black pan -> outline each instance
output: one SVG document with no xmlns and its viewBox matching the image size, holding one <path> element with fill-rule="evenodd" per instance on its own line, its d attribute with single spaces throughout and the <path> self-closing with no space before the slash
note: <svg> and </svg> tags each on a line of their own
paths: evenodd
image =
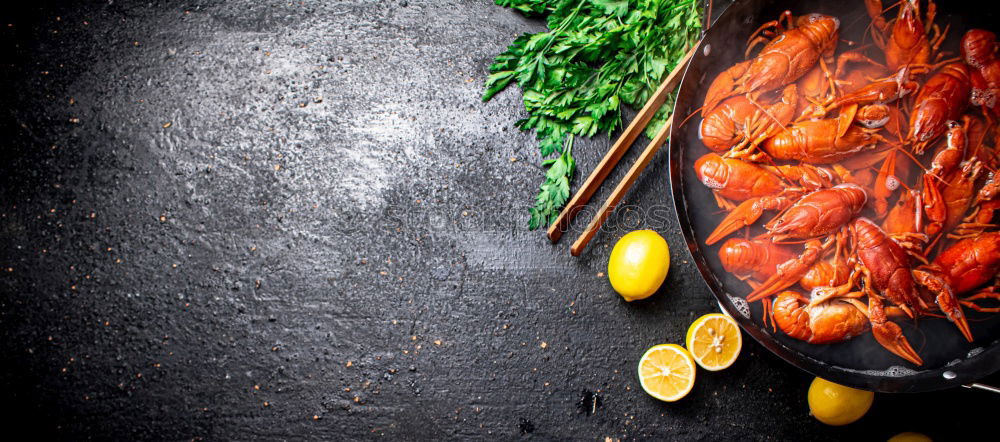
<svg viewBox="0 0 1000 442">
<path fill-rule="evenodd" d="M 773 332 L 762 324 L 761 302 L 748 306 L 743 299 L 750 291 L 748 286 L 723 270 L 718 259 L 718 244 L 707 248 L 703 241 L 721 218 L 710 192 L 697 178 L 692 167 L 694 161 L 708 151 L 698 140 L 699 114 L 686 123 L 673 128 L 670 139 L 670 174 L 677 213 L 693 259 L 722 308 L 737 320 L 746 332 L 768 349 L 790 363 L 808 372 L 841 384 L 882 392 L 915 392 L 942 389 L 968 383 L 1000 370 L 1000 315 L 968 313 L 975 341 L 968 344 L 950 322 L 940 319 L 923 319 L 918 323 L 900 323 L 906 336 L 924 360 L 923 366 L 915 366 L 883 349 L 868 333 L 841 344 L 813 345 L 789 338 L 780 331 Z M 869 21 L 862 0 L 822 1 L 790 1 L 743 0 L 731 5 L 707 32 L 682 81 L 675 106 L 676 116 L 689 116 L 703 103 L 707 87 L 717 74 L 743 58 L 744 43 L 748 36 L 763 23 L 776 18 L 787 8 L 797 15 L 816 11 L 841 18 L 841 38 L 859 41 Z M 940 2 L 937 23 L 951 25 L 950 35 L 942 49 L 957 53 L 958 40 L 965 30 L 977 27 L 1000 31 L 995 12 L 976 7 L 976 2 Z"/>
</svg>

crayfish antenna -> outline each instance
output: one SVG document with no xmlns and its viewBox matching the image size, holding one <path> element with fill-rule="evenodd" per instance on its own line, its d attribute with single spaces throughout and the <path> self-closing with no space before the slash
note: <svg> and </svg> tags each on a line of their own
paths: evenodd
<svg viewBox="0 0 1000 442">
<path fill-rule="evenodd" d="M 705 108 L 704 104 L 703 106 L 697 108 L 693 110 L 693 112 L 683 119 L 679 125 L 675 126 L 675 127 L 679 128 L 684 126 L 689 120 L 700 112 Z"/>
<path fill-rule="evenodd" d="M 900 147 L 896 147 L 897 150 L 902 153 L 910 159 L 918 167 L 923 171 L 926 172 L 927 170 L 920 161 L 920 160 L 915 157 L 912 153 L 907 150 Z"/>
</svg>

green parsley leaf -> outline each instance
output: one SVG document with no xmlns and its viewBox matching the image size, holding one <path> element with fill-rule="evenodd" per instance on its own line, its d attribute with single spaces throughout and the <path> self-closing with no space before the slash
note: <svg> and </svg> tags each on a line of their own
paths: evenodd
<svg viewBox="0 0 1000 442">
<path fill-rule="evenodd" d="M 527 117 L 514 124 L 521 130 L 535 130 L 545 175 L 533 207 L 529 211 L 529 229 L 546 226 L 554 220 L 570 196 L 570 182 L 577 168 L 571 152 L 575 135 L 591 137 L 600 132 L 609 135 L 622 125 L 621 104 L 637 108 L 643 106 L 662 80 L 700 36 L 702 19 L 701 0 L 495 0 L 496 4 L 519 11 L 529 16 L 545 16 L 548 32 L 519 35 L 506 50 L 495 58 L 484 86 L 483 100 L 487 101 L 515 81 L 521 89 Z M 652 137 L 666 121 L 674 105 L 672 96 L 663 107 L 657 111 L 646 130 L 647 136 Z"/>
</svg>

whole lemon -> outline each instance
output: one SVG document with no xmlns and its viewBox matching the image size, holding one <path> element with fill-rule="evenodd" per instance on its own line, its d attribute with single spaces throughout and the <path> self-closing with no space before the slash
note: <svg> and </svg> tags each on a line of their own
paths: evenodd
<svg viewBox="0 0 1000 442">
<path fill-rule="evenodd" d="M 646 298 L 655 293 L 667 276 L 670 260 L 668 246 L 663 237 L 651 230 L 637 230 L 624 235 L 616 244 L 611 253 L 608 265 L 608 277 L 613 288 L 627 301 L 637 300 Z"/>
<path fill-rule="evenodd" d="M 890 438 L 887 442 L 932 442 L 931 438 L 923 434 L 914 432 L 904 432 L 896 435 Z"/>
<path fill-rule="evenodd" d="M 808 402 L 811 413 L 818 420 L 828 425 L 837 426 L 849 424 L 861 418 L 870 408 L 874 399 L 874 393 L 841 385 L 816 377 L 812 382 L 808 391 Z"/>
</svg>

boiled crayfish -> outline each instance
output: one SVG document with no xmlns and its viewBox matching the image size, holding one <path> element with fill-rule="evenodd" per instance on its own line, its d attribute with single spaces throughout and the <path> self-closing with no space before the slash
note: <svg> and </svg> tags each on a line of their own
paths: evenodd
<svg viewBox="0 0 1000 442">
<path fill-rule="evenodd" d="M 840 44 L 840 20 L 826 15 L 785 13 L 750 34 L 744 59 L 721 72 L 708 87 L 698 133 L 709 151 L 693 164 L 699 180 L 712 191 L 723 216 L 704 242 L 711 246 L 740 231 L 717 247 L 723 269 L 750 285 L 747 302 L 762 302 L 765 319 L 792 338 L 815 344 L 834 344 L 868 332 L 888 351 L 917 366 L 924 362 L 897 322 L 943 318 L 953 323 L 957 334 L 972 343 L 978 337 L 967 314 L 1000 313 L 1000 183 L 1000 105 L 1000 46 L 994 33 L 973 28 L 962 36 L 960 58 L 938 50 L 950 30 L 934 24 L 937 8 L 933 1 L 901 0 L 886 11 L 879 0 L 865 0 L 874 44 Z"/>
<path fill-rule="evenodd" d="M 794 82 L 811 70 L 824 55 L 831 56 L 838 42 L 840 21 L 834 17 L 814 13 L 798 17 L 790 29 L 781 29 L 780 21 L 774 23 L 779 29 L 777 37 L 767 43 L 756 57 L 746 62 L 736 65 L 719 76 L 709 87 L 703 112 L 710 112 L 723 100 L 734 95 L 747 94 L 754 98 L 754 92 L 778 89 Z"/>
</svg>

